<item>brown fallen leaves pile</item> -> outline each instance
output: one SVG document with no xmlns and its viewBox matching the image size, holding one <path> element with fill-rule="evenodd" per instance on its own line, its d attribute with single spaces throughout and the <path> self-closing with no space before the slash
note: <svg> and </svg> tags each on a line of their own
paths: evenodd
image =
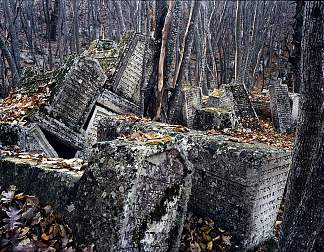
<svg viewBox="0 0 324 252">
<path fill-rule="evenodd" d="M 234 251 L 236 247 L 231 240 L 232 238 L 230 234 L 218 226 L 216 224 L 214 221 L 208 218 L 201 218 L 196 216 L 189 213 L 183 230 L 181 241 L 180 252 L 219 252 Z"/>
<path fill-rule="evenodd" d="M 169 135 L 165 135 L 158 133 L 152 132 L 144 133 L 141 131 L 137 131 L 129 134 L 122 135 L 122 136 L 118 138 L 123 139 L 125 139 L 131 141 L 138 141 L 143 142 L 146 144 L 157 145 L 162 144 L 166 144 L 172 141 L 172 137 Z"/>
<path fill-rule="evenodd" d="M 33 162 L 39 165 L 47 165 L 52 169 L 67 169 L 73 171 L 83 171 L 88 165 L 88 164 L 85 160 L 77 158 L 68 159 L 58 158 L 52 158 L 46 157 L 46 155 L 45 154 L 25 152 L 21 152 L 19 148 L 16 146 L 9 146 L 11 147 L 0 148 L 0 156 L 3 157 L 12 157 L 24 160 Z"/>
<path fill-rule="evenodd" d="M 48 85 L 40 86 L 37 91 L 32 93 L 24 92 L 20 90 L 10 94 L 6 99 L 0 99 L 0 122 L 6 123 L 19 124 L 24 125 L 29 114 L 35 109 L 41 106 L 46 104 L 49 98 L 50 94 L 50 89 Z"/>
<path fill-rule="evenodd" d="M 26 195 L 22 193 L 16 193 L 16 187 L 12 186 L 6 190 L 2 187 L 0 187 L 0 252 L 9 252 L 13 251 L 18 252 L 25 252 L 42 251 L 50 252 L 59 251 L 74 252 L 78 251 L 89 252 L 95 251 L 93 245 L 89 246 L 79 246 L 74 240 L 70 228 L 62 223 L 51 207 L 48 205 L 44 207 L 40 206 L 38 198 L 34 196 Z"/>
<path fill-rule="evenodd" d="M 260 125 L 256 128 L 240 128 L 234 129 L 228 128 L 221 130 L 210 129 L 208 132 L 209 135 L 224 135 L 229 136 L 228 140 L 241 143 L 262 143 L 270 146 L 282 148 L 288 148 L 288 149 L 292 148 L 294 136 L 294 133 L 286 134 L 282 134 L 275 131 L 270 122 L 262 120 L 260 120 Z"/>
</svg>

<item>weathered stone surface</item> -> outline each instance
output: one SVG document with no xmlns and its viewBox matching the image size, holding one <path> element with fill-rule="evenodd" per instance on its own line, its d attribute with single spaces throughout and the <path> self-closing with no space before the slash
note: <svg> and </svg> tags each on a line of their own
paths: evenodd
<svg viewBox="0 0 324 252">
<path fill-rule="evenodd" d="M 240 84 L 230 84 L 224 86 L 226 95 L 229 99 L 230 106 L 233 110 L 235 115 L 239 121 L 242 121 L 244 118 L 257 119 L 257 116 L 255 112 L 247 92 L 244 86 Z"/>
<path fill-rule="evenodd" d="M 96 105 L 89 122 L 85 131 L 85 137 L 86 145 L 90 146 L 96 143 L 97 141 L 97 127 L 100 120 L 108 116 L 110 116 L 114 114 L 103 107 Z"/>
<path fill-rule="evenodd" d="M 126 99 L 108 90 L 104 90 L 104 92 L 98 97 L 97 102 L 99 104 L 107 109 L 119 114 L 135 114 L 139 115 L 143 113 L 142 112 L 141 107 L 140 107 Z"/>
<path fill-rule="evenodd" d="M 232 111 L 230 111 L 220 108 L 208 107 L 196 111 L 193 124 L 193 129 L 199 130 L 218 129 L 230 128 L 234 128 L 236 124 L 234 116 Z"/>
<path fill-rule="evenodd" d="M 288 92 L 288 88 L 287 85 L 285 85 L 281 84 L 281 80 L 277 80 L 270 80 L 269 90 L 270 96 L 270 103 L 272 115 L 272 119 L 274 127 L 280 132 L 288 132 L 291 130 L 292 124 L 291 113 L 291 109 Z"/>
<path fill-rule="evenodd" d="M 192 127 L 196 111 L 202 107 L 202 92 L 200 87 L 182 86 L 173 103 L 170 109 L 170 113 L 169 117 L 170 123 L 182 124 L 189 127 Z"/>
<path fill-rule="evenodd" d="M 138 34 L 134 34 L 134 36 L 131 36 L 128 42 L 126 49 L 120 62 L 117 68 L 117 72 L 109 83 L 109 89 L 118 95 L 126 99 L 135 104 L 141 108 L 143 101 L 143 88 L 146 87 L 148 79 L 147 77 L 152 70 L 152 61 L 153 49 L 151 43 L 150 38 L 143 35 Z"/>
<path fill-rule="evenodd" d="M 26 137 L 25 130 L 22 126 L 16 125 L 12 125 L 5 123 L 0 123 L 0 144 L 1 146 L 5 146 L 16 145 L 21 147 L 19 148 L 25 149 L 26 147 Z"/>
<path fill-rule="evenodd" d="M 214 218 L 236 236 L 241 243 L 241 249 L 251 248 L 268 239 L 274 237 L 273 229 L 278 208 L 280 204 L 284 189 L 290 164 L 290 151 L 279 149 L 260 144 L 245 144 L 233 142 L 227 136 L 209 136 L 204 133 L 191 130 L 186 133 L 177 126 L 162 124 L 155 122 L 129 122 L 124 119 L 107 118 L 99 123 L 98 138 L 103 141 L 113 139 L 124 134 L 130 134 L 137 131 L 146 132 L 158 132 L 175 137 L 179 135 L 188 137 L 189 149 L 187 158 L 192 163 L 194 171 L 192 192 L 190 200 L 189 210 L 197 214 Z"/>
<path fill-rule="evenodd" d="M 47 157 L 58 157 L 58 154 L 50 144 L 46 138 L 44 134 L 40 128 L 37 124 L 30 124 L 26 130 L 26 150 L 29 151 L 44 153 Z"/>
<path fill-rule="evenodd" d="M 52 101 L 51 104 L 50 114 L 55 118 L 63 122 L 72 129 L 78 131 L 84 124 L 101 89 L 104 85 L 107 78 L 97 60 L 87 57 L 79 57 L 75 59 L 70 71 L 64 76 L 61 84 L 59 84 L 59 88 Z"/>
<path fill-rule="evenodd" d="M 211 217 L 216 219 L 236 236 L 241 243 L 242 248 L 251 248 L 266 240 L 274 237 L 274 225 L 277 213 L 283 194 L 290 164 L 290 153 L 286 151 L 259 145 L 240 144 L 227 141 L 220 137 L 203 137 L 199 136 L 193 141 L 196 145 L 189 154 L 190 161 L 192 162 L 195 171 L 189 209 L 197 214 Z"/>
<path fill-rule="evenodd" d="M 60 213 L 64 213 L 67 206 L 68 201 L 73 198 L 75 186 L 79 180 L 82 173 L 70 171 L 65 169 L 59 169 L 46 165 L 38 165 L 36 161 L 29 161 L 22 159 L 8 157 L 4 158 L 0 157 L 0 185 L 6 186 L 13 185 L 17 186 L 17 189 L 27 194 L 33 195 L 37 195 L 37 196 L 43 204 L 50 204 L 56 208 Z"/>
<path fill-rule="evenodd" d="M 192 171 L 183 155 L 174 144 L 168 145 L 146 145 L 142 143 L 117 140 L 115 141 L 98 143 L 92 155 L 89 166 L 80 182 L 76 198 L 81 200 L 74 203 L 75 210 L 71 212 L 73 226 L 79 239 L 95 243 L 97 251 L 178 251 L 181 232 L 186 211 L 186 207 L 190 192 L 191 175 Z M 177 144 L 186 144 L 180 140 Z"/>
</svg>

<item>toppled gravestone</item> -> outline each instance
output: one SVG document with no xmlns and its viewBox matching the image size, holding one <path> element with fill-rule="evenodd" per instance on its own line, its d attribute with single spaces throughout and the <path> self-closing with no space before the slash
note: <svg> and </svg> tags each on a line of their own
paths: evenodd
<svg viewBox="0 0 324 252">
<path fill-rule="evenodd" d="M 94 243 L 97 251 L 178 251 L 181 234 L 187 209 L 187 203 L 190 195 L 192 168 L 186 157 L 185 148 L 177 146 L 187 146 L 186 138 L 172 139 L 168 137 L 168 141 L 163 144 L 152 143 L 148 144 L 138 141 L 119 140 L 97 144 L 94 148 L 90 160 L 89 166 L 82 175 L 82 172 L 64 169 L 57 167 L 51 163 L 44 164 L 31 160 L 7 157 L 0 159 L 0 184 L 5 185 L 15 184 L 19 190 L 29 194 L 36 194 L 44 204 L 52 204 L 57 211 L 62 215 L 63 219 L 73 230 L 80 242 Z"/>
<path fill-rule="evenodd" d="M 241 243 L 241 248 L 248 249 L 274 237 L 274 225 L 283 194 L 289 169 L 291 156 L 288 150 L 271 147 L 261 144 L 244 144 L 231 141 L 229 137 L 219 136 L 209 136 L 204 133 L 186 129 L 182 127 L 154 122 L 130 122 L 121 117 L 105 118 L 99 124 L 98 135 L 99 141 L 111 140 L 135 132 L 153 132 L 172 135 L 185 135 L 189 140 L 188 158 L 194 169 L 192 188 L 188 210 L 196 214 L 210 217 L 215 219 L 232 233 Z"/>
<path fill-rule="evenodd" d="M 46 80 L 51 80 L 51 94 L 48 105 L 40 108 L 29 116 L 29 124 L 22 128 L 23 132 L 28 131 L 28 137 L 24 136 L 24 141 L 16 141 L 22 150 L 43 152 L 49 157 L 62 157 L 66 158 L 81 157 L 87 157 L 88 148 L 96 142 L 96 122 L 101 118 L 112 113 L 123 114 L 132 114 L 139 115 L 143 113 L 143 87 L 147 82 L 147 77 L 152 69 L 151 61 L 153 48 L 151 41 L 148 37 L 134 33 L 126 33 L 118 45 L 110 41 L 96 41 L 91 44 L 90 48 L 78 57 L 69 59 L 63 67 L 46 76 Z M 39 78 L 34 76 L 26 82 L 33 82 Z M 132 94 L 127 93 L 133 87 Z"/>
<path fill-rule="evenodd" d="M 77 131 L 83 126 L 100 91 L 103 87 L 107 78 L 102 69 L 98 61 L 88 57 L 77 57 L 75 60 L 70 70 L 64 77 L 62 83 L 58 84 L 57 91 L 53 96 L 53 100 L 51 102 L 49 110 L 51 116 L 56 119 L 62 122 L 70 128 Z"/>
<path fill-rule="evenodd" d="M 241 243 L 242 247 L 248 249 L 274 237 L 274 225 L 279 207 L 282 199 L 290 164 L 290 155 L 289 151 L 268 147 L 261 144 L 252 145 L 246 144 L 240 144 L 228 141 L 221 137 L 207 137 L 195 136 L 193 141 L 196 145 L 189 154 L 189 159 L 193 164 L 195 172 L 193 178 L 193 185 L 189 208 L 193 212 L 199 215 L 207 216 L 215 219 L 234 234 Z"/>
<path fill-rule="evenodd" d="M 290 131 L 292 127 L 291 110 L 287 85 L 282 84 L 280 79 L 278 80 L 270 80 L 269 90 L 270 96 L 270 102 L 272 117 L 272 121 L 274 126 L 278 131 L 282 133 Z"/>
<path fill-rule="evenodd" d="M 172 104 L 170 105 L 169 116 L 169 120 L 171 123 L 182 124 L 189 127 L 193 126 L 195 114 L 197 110 L 199 110 L 202 106 L 202 92 L 200 87 L 190 86 L 187 82 L 182 82 L 177 89 Z"/>
<path fill-rule="evenodd" d="M 83 199 L 73 202 L 73 210 L 70 214 L 72 224 L 79 239 L 94 242 L 98 251 L 178 251 L 183 222 L 186 214 L 187 204 L 190 192 L 191 178 L 192 171 L 189 163 L 175 145 L 185 145 L 185 138 L 173 144 L 165 145 L 144 144 L 139 142 L 123 141 L 119 140 L 108 142 L 98 143 L 93 151 L 89 166 L 82 178 L 77 189 L 76 199 Z"/>
<path fill-rule="evenodd" d="M 235 116 L 240 123 L 245 123 L 243 122 L 247 119 L 252 120 L 257 120 L 257 116 L 254 109 L 246 89 L 244 85 L 240 84 L 227 84 L 229 85 L 224 85 L 226 96 L 228 97 L 230 106 L 235 115 Z"/>
</svg>

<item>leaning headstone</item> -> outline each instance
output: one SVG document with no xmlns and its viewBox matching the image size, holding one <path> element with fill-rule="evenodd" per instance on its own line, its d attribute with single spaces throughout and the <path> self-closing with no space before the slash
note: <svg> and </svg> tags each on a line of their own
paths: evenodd
<svg viewBox="0 0 324 252">
<path fill-rule="evenodd" d="M 50 112 L 53 117 L 61 121 L 74 130 L 78 131 L 84 124 L 101 89 L 104 85 L 107 78 L 97 60 L 87 57 L 77 57 L 75 60 L 69 71 L 65 76 L 58 87 L 57 92 L 54 96 L 51 106 Z"/>
<path fill-rule="evenodd" d="M 85 135 L 86 143 L 89 147 L 90 146 L 97 142 L 97 127 L 100 120 L 106 117 L 115 114 L 100 106 L 96 105 L 93 113 L 90 120 L 88 125 L 85 131 Z"/>
<path fill-rule="evenodd" d="M 231 84 L 223 86 L 225 87 L 226 95 L 228 98 L 235 115 L 237 118 L 239 122 L 243 122 L 247 119 L 252 120 L 257 120 L 257 116 L 255 112 L 248 94 L 246 89 L 245 89 L 244 85 L 240 84 Z"/>
<path fill-rule="evenodd" d="M 202 92 L 200 87 L 193 87 L 188 85 L 184 85 L 184 83 L 182 83 L 178 90 L 176 95 L 174 95 L 174 100 L 170 106 L 169 115 L 169 123 L 182 124 L 189 127 L 193 126 L 194 119 L 196 111 L 202 107 Z"/>
<path fill-rule="evenodd" d="M 291 108 L 289 98 L 288 89 L 287 85 L 281 84 L 281 80 L 270 80 L 269 90 L 270 96 L 270 102 L 272 117 L 272 121 L 274 126 L 278 131 L 282 133 L 290 131 L 292 126 L 291 112 Z"/>
<path fill-rule="evenodd" d="M 162 251 L 178 251 L 179 245 L 187 203 L 190 194 L 191 168 L 182 155 L 174 145 L 161 145 L 147 144 L 135 141 L 126 141 L 119 140 L 107 142 L 98 143 L 93 152 L 89 165 L 80 181 L 75 199 L 83 199 L 75 201 L 71 213 L 72 220 L 77 236 L 81 241 L 94 242 L 98 251 Z M 178 144 L 182 145 L 186 143 L 179 140 Z"/>
<path fill-rule="evenodd" d="M 58 154 L 50 144 L 46 138 L 44 134 L 40 128 L 37 124 L 32 124 L 30 125 L 29 125 L 27 130 L 26 133 L 26 140 L 27 146 L 26 150 L 29 151 L 44 153 L 47 157 L 54 157 L 52 158 L 58 157 Z"/>
<path fill-rule="evenodd" d="M 135 36 L 132 36 L 128 41 L 127 49 L 122 58 L 117 69 L 117 72 L 109 83 L 109 89 L 118 95 L 136 105 L 142 108 L 143 96 L 143 89 L 147 84 L 148 79 L 147 77 L 150 73 L 152 69 L 152 58 L 153 52 L 151 44 L 149 38 L 139 34 L 135 34 Z"/>
<path fill-rule="evenodd" d="M 271 147 L 256 143 L 252 144 L 239 143 L 227 136 L 209 136 L 202 132 L 191 130 L 190 131 L 175 125 L 167 125 L 155 122 L 130 122 L 118 118 L 116 123 L 110 118 L 100 121 L 98 138 L 102 141 L 115 139 L 123 135 L 138 131 L 145 133 L 149 131 L 171 135 L 175 137 L 188 137 L 190 145 L 187 154 L 188 160 L 192 163 L 194 171 L 191 197 L 188 210 L 198 215 L 216 219 L 218 223 L 231 232 L 240 243 L 239 249 L 250 249 L 263 242 L 274 237 L 273 229 L 280 203 L 282 198 L 291 161 L 291 154 L 289 150 Z"/>
</svg>

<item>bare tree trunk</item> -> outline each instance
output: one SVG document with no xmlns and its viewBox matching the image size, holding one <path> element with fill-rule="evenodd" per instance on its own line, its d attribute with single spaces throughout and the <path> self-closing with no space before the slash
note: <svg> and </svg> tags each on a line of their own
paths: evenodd
<svg viewBox="0 0 324 252">
<path fill-rule="evenodd" d="M 9 29 L 11 40 L 11 45 L 13 56 L 12 54 L 15 64 L 16 64 L 16 68 L 19 74 L 20 74 L 20 53 L 19 40 L 15 24 L 15 20 L 12 13 L 12 6 L 13 2 L 12 2 L 9 4 L 8 0 L 3 0 L 4 12 Z"/>
<path fill-rule="evenodd" d="M 119 0 L 115 1 L 114 2 L 115 6 L 119 20 L 120 25 L 121 33 L 124 33 L 126 31 L 126 27 L 124 17 L 122 11 L 121 5 L 121 1 L 117 1 Z"/>
<path fill-rule="evenodd" d="M 240 61 L 239 63 L 240 55 L 240 1 L 237 1 L 236 4 L 236 9 L 235 28 L 235 66 L 234 75 L 235 83 L 238 84 L 239 76 L 238 77 L 239 71 L 239 67 Z"/>
<path fill-rule="evenodd" d="M 303 251 L 323 251 L 324 220 L 323 216 L 324 202 L 323 196 L 324 194 L 324 158 L 321 110 L 322 105 L 324 101 L 323 56 L 324 12 L 324 3 L 320 1 L 314 1 L 305 3 L 302 46 L 302 64 L 301 68 L 302 78 L 300 111 L 294 149 L 293 159 L 288 180 L 284 219 L 280 242 L 280 250 L 284 252 Z M 322 245 L 318 243 L 321 238 Z"/>
<path fill-rule="evenodd" d="M 158 82 L 157 93 L 156 108 L 156 112 L 154 118 L 155 120 L 159 120 L 160 118 L 164 88 L 164 71 L 165 65 L 164 67 L 166 52 L 166 48 L 171 24 L 173 8 L 174 8 L 174 1 L 169 1 L 168 11 L 165 18 L 163 30 L 162 28 L 162 40 L 160 54 L 158 72 Z"/>
<path fill-rule="evenodd" d="M 20 78 L 20 77 L 14 58 L 11 53 L 7 46 L 4 38 L 0 32 L 0 48 L 6 59 L 10 67 L 12 78 L 12 87 L 16 87 L 19 82 Z"/>
</svg>

